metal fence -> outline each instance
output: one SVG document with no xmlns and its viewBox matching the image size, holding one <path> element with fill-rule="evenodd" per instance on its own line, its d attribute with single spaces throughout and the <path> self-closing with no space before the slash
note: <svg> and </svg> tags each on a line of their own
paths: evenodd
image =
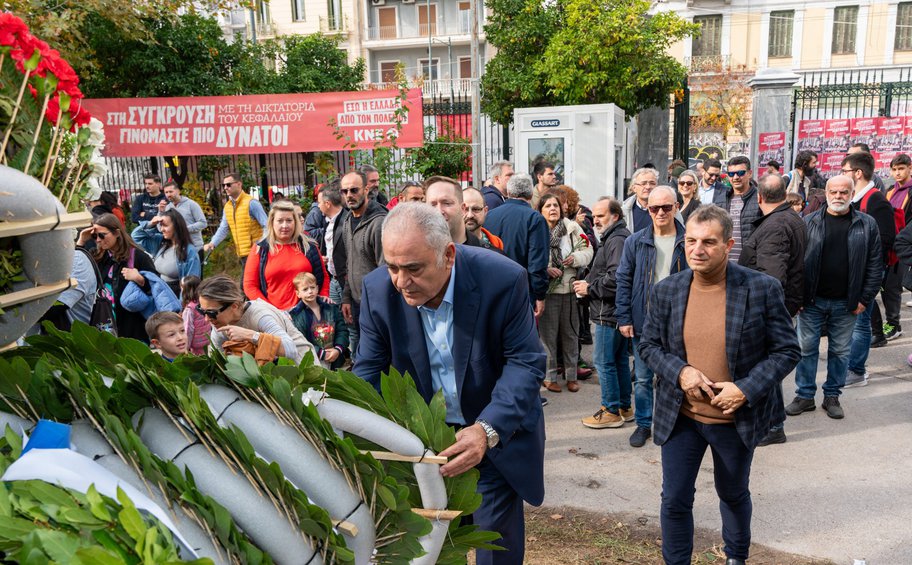
<svg viewBox="0 0 912 565">
<path fill-rule="evenodd" d="M 511 152 L 509 129 L 495 123 L 486 115 L 480 116 L 480 139 L 472 141 L 471 80 L 447 81 L 446 88 L 437 88 L 432 84 L 428 86 L 423 102 L 424 125 L 426 131 L 434 130 L 427 142 L 434 143 L 438 135 L 447 130 L 468 140 L 464 144 L 475 150 L 481 151 L 484 171 L 496 161 L 509 158 Z M 229 163 L 221 172 L 237 171 L 245 161 L 259 179 L 260 188 L 277 187 L 283 192 L 309 191 L 311 187 L 327 179 L 327 175 L 321 175 L 313 165 L 318 154 L 310 153 L 283 153 L 279 154 L 243 154 L 227 156 Z M 122 200 L 143 191 L 142 176 L 148 172 L 159 174 L 164 180 L 169 176 L 164 155 L 140 158 L 116 158 L 106 159 L 110 171 L 99 181 L 104 190 L 120 192 Z M 336 171 L 346 171 L 365 162 L 373 161 L 372 151 L 333 151 L 319 154 L 321 158 L 331 160 Z M 406 150 L 399 149 L 390 168 L 385 172 L 389 177 L 404 180 L 417 180 L 417 176 L 407 170 Z M 460 180 L 468 184 L 480 185 L 484 179 L 472 180 L 470 160 Z M 187 169 L 199 177 L 200 158 L 190 157 Z M 221 178 L 202 182 L 204 188 L 209 189 Z"/>
</svg>

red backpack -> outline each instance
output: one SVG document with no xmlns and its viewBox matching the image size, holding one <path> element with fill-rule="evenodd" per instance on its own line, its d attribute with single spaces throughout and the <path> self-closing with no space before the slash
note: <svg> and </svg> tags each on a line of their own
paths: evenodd
<svg viewBox="0 0 912 565">
<path fill-rule="evenodd" d="M 895 234 L 898 234 L 906 226 L 904 210 L 893 208 L 893 216 L 895 228 Z M 863 197 L 860 203 L 860 208 L 862 212 L 867 213 L 868 199 L 878 190 L 872 187 Z M 887 266 L 890 267 L 898 263 L 899 259 L 894 249 L 891 248 L 888 252 L 887 261 Z"/>
</svg>

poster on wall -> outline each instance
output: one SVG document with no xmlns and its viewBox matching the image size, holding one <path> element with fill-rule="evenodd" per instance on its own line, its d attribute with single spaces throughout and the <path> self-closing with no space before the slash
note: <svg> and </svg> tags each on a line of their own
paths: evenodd
<svg viewBox="0 0 912 565">
<path fill-rule="evenodd" d="M 905 135 L 904 128 L 904 117 L 880 118 L 877 134 L 878 143 L 877 150 L 881 152 L 888 151 L 896 152 L 902 150 Z"/>
<path fill-rule="evenodd" d="M 869 118 L 853 118 L 851 121 L 851 131 L 852 143 L 863 143 L 867 144 L 872 152 L 879 151 L 878 138 L 878 132 L 881 118 L 871 117 Z"/>
<path fill-rule="evenodd" d="M 817 152 L 821 152 L 823 148 L 823 141 L 825 138 L 825 130 L 826 120 L 803 120 L 799 122 L 797 138 L 798 138 L 797 146 L 799 150 L 809 150 Z"/>
<path fill-rule="evenodd" d="M 764 167 L 769 161 L 774 160 L 781 164 L 785 164 L 785 155 L 786 133 L 784 132 L 762 132 L 758 134 L 759 154 L 759 164 Z"/>
<path fill-rule="evenodd" d="M 823 145 L 823 152 L 828 153 L 846 152 L 849 148 L 851 144 L 851 125 L 849 119 L 831 119 L 826 121 L 825 134 L 825 139 Z"/>
</svg>

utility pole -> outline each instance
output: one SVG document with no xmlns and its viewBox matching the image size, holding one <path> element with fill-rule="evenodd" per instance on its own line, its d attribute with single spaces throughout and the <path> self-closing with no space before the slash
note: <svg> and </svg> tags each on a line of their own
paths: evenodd
<svg viewBox="0 0 912 565">
<path fill-rule="evenodd" d="M 472 153 L 472 185 L 480 189 L 484 182 L 480 138 L 480 123 L 481 119 L 480 104 L 480 87 L 479 32 L 479 0 L 470 0 L 471 38 L 470 48 L 472 85 L 471 92 L 471 101 L 472 123 L 471 133 Z"/>
</svg>

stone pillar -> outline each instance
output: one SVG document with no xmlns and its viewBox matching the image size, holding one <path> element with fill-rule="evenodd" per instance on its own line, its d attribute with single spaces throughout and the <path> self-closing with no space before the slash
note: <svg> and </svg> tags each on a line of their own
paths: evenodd
<svg viewBox="0 0 912 565">
<path fill-rule="evenodd" d="M 800 76 L 787 69 L 766 68 L 759 71 L 747 83 L 753 91 L 750 157 L 756 180 L 765 169 L 765 163 L 758 163 L 760 153 L 759 140 L 759 133 L 786 132 L 786 143 L 784 153 L 783 171 L 791 170 L 792 125 L 790 116 L 793 92 L 793 88 Z"/>
<path fill-rule="evenodd" d="M 664 181 L 669 161 L 670 118 L 669 110 L 656 107 L 652 107 L 640 112 L 636 117 L 637 123 L 637 137 L 635 157 L 635 167 L 641 167 L 646 163 L 652 163 L 659 172 L 659 181 Z"/>
</svg>

